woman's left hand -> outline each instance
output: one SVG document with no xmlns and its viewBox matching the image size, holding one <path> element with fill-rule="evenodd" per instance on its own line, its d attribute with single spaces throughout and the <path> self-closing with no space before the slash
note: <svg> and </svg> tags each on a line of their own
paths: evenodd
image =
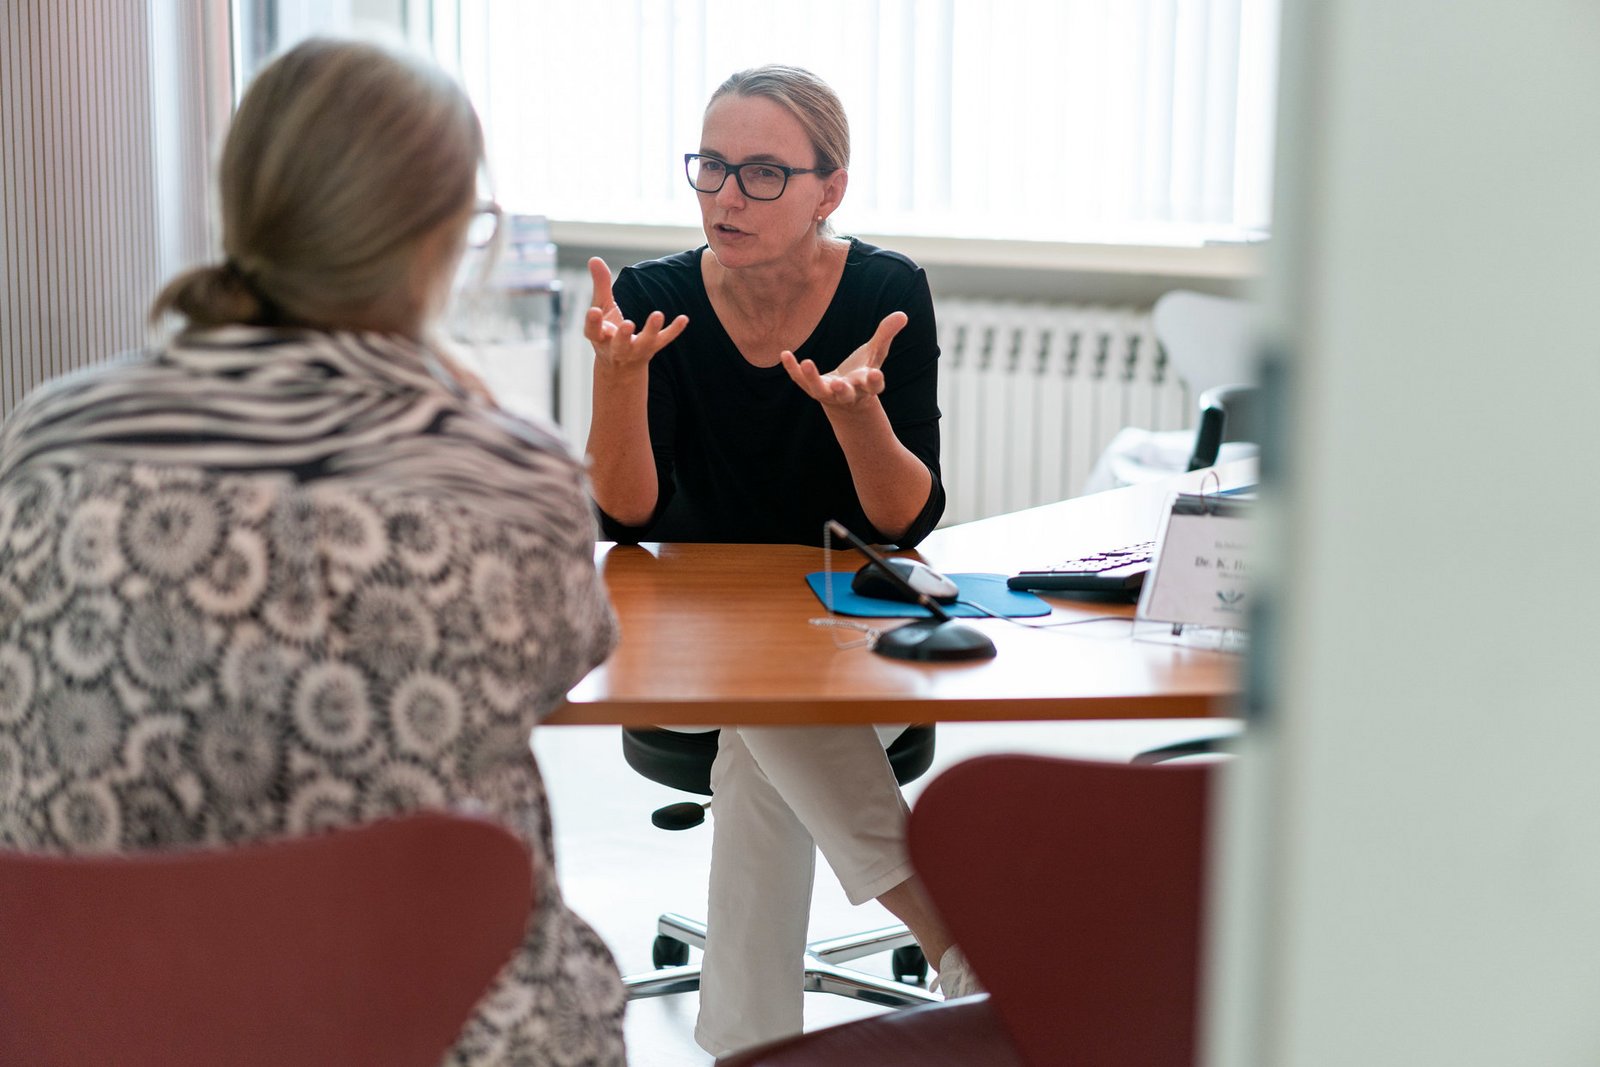
<svg viewBox="0 0 1600 1067">
<path fill-rule="evenodd" d="M 791 351 L 780 353 L 780 360 L 793 381 L 809 395 L 824 405 L 836 408 L 850 408 L 884 391 L 884 377 L 881 368 L 894 337 L 908 322 L 906 313 L 895 311 L 883 319 L 871 339 L 857 349 L 832 372 L 823 375 L 812 360 L 798 361 Z"/>
</svg>

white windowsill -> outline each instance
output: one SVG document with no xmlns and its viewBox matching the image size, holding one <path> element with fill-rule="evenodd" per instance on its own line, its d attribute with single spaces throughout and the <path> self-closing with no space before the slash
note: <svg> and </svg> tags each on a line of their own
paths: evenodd
<svg viewBox="0 0 1600 1067">
<path fill-rule="evenodd" d="M 1262 244 L 1213 244 L 1192 246 L 1005 240 L 899 235 L 860 234 L 863 240 L 899 251 L 921 264 L 1109 274 L 1152 275 L 1246 281 L 1259 276 Z M 597 249 L 611 248 L 669 253 L 703 244 L 703 231 L 695 227 L 551 220 L 552 237 L 557 245 Z"/>
</svg>

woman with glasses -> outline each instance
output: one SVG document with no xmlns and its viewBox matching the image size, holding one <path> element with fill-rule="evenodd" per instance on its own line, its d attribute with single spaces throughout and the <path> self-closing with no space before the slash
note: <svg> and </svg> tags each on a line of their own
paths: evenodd
<svg viewBox="0 0 1600 1067">
<path fill-rule="evenodd" d="M 548 810 L 528 732 L 615 643 L 615 623 L 593 564 L 594 522 L 581 466 L 553 433 L 503 415 L 468 390 L 430 339 L 474 219 L 483 147 L 478 119 L 462 89 L 427 63 L 364 44 L 311 40 L 273 61 L 246 92 L 228 133 L 219 168 L 223 261 L 181 274 L 157 298 L 153 315 L 176 311 L 186 326 L 170 345 L 42 386 L 10 416 L 0 437 L 0 847 L 59 852 L 161 849 L 314 833 L 418 808 L 464 808 L 489 814 L 522 836 L 533 855 L 536 893 L 524 941 L 442 1061 L 447 1064 L 623 1064 L 623 985 L 603 942 L 565 906 L 555 878 Z"/>
<path fill-rule="evenodd" d="M 936 390 L 938 351 L 930 292 L 923 272 L 904 256 L 834 234 L 828 223 L 848 187 L 849 130 L 840 101 L 828 86 L 804 70 L 775 65 L 735 74 L 714 92 L 704 116 L 701 146 L 685 158 L 688 181 L 697 192 L 707 244 L 692 251 L 627 268 L 613 282 L 604 262 L 591 260 L 595 296 L 585 330 L 596 352 L 590 472 L 605 534 L 617 540 L 821 543 L 824 521 L 835 518 L 870 540 L 910 547 L 932 530 L 943 511 Z M 801 1030 L 801 954 L 805 943 L 815 849 L 819 846 L 854 904 L 876 898 L 905 921 L 937 967 L 947 996 L 971 987 L 958 956 L 912 875 L 904 844 L 905 807 L 883 748 L 904 728 L 723 728 L 711 779 L 715 795 L 710 907 L 696 1040 L 716 1054 Z"/>
</svg>

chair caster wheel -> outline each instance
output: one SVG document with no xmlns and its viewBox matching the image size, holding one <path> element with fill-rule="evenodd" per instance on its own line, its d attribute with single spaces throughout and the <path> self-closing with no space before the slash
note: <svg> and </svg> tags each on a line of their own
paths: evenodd
<svg viewBox="0 0 1600 1067">
<path fill-rule="evenodd" d="M 915 945 L 893 949 L 891 961 L 892 973 L 897 982 L 909 978 L 918 983 L 925 981 L 929 967 L 928 963 L 920 947 Z"/>
<path fill-rule="evenodd" d="M 689 944 L 664 935 L 660 935 L 655 938 L 652 948 L 652 961 L 656 969 L 687 964 L 689 956 Z"/>
</svg>

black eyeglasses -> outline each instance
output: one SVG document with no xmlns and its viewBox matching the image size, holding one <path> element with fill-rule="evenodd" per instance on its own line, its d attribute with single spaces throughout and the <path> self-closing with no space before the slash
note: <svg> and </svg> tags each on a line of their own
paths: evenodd
<svg viewBox="0 0 1600 1067">
<path fill-rule="evenodd" d="M 729 163 L 716 157 L 691 153 L 684 156 L 687 176 L 691 187 L 702 193 L 715 193 L 721 191 L 730 173 L 734 176 L 740 190 L 749 199 L 761 201 L 777 200 L 785 191 L 789 178 L 795 175 L 831 173 L 838 168 L 793 168 L 766 162 Z"/>
</svg>

